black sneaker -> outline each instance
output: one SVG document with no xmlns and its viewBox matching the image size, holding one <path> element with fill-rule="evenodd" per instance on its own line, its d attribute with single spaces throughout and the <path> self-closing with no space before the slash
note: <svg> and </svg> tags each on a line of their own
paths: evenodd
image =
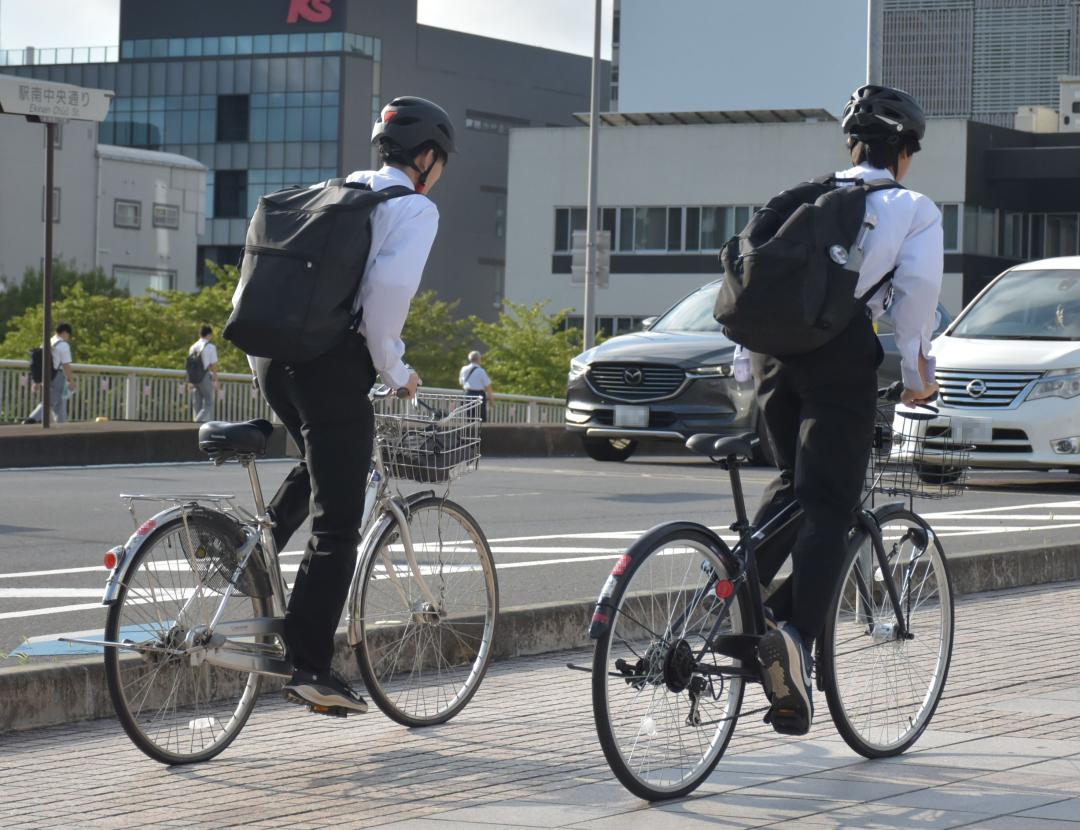
<svg viewBox="0 0 1080 830">
<path fill-rule="evenodd" d="M 810 731 L 813 715 L 811 668 L 812 657 L 799 632 L 789 624 L 785 623 L 778 628 L 769 630 L 761 639 L 758 648 L 758 655 L 761 662 L 764 688 L 771 705 L 766 721 L 771 723 L 776 731 L 783 734 L 804 735 Z"/>
<path fill-rule="evenodd" d="M 366 713 L 368 708 L 365 700 L 353 691 L 343 678 L 332 671 L 320 672 L 316 673 L 303 668 L 295 668 L 290 681 L 283 689 L 283 695 L 288 701 L 307 705 L 317 711 L 328 714 Z"/>
</svg>

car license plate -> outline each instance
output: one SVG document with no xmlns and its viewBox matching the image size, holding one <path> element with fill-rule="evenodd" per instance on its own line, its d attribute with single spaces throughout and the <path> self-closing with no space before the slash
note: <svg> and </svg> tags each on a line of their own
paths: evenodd
<svg viewBox="0 0 1080 830">
<path fill-rule="evenodd" d="M 992 428 L 993 420 L 989 418 L 954 416 L 951 420 L 951 424 L 953 441 L 962 444 L 992 444 Z"/>
<path fill-rule="evenodd" d="M 617 427 L 634 427 L 643 428 L 649 426 L 649 407 L 639 406 L 628 406 L 616 405 L 614 413 L 614 425 Z"/>
</svg>

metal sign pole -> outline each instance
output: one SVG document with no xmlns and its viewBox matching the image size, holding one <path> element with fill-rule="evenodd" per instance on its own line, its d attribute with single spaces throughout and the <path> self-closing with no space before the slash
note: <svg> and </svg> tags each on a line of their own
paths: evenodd
<svg viewBox="0 0 1080 830">
<path fill-rule="evenodd" d="M 589 131 L 589 179 L 587 201 L 587 241 L 585 275 L 584 324 L 584 349 L 591 349 L 595 342 L 595 307 L 597 272 L 597 235 L 598 213 L 597 209 L 598 153 L 598 106 L 600 79 L 601 0 L 595 0 L 594 45 L 592 64 L 591 97 Z"/>
<path fill-rule="evenodd" d="M 56 125 L 52 122 L 46 122 L 46 165 L 44 211 L 44 225 L 43 300 L 44 312 L 42 358 L 42 427 L 47 430 L 50 426 L 51 412 L 52 359 L 50 342 L 52 323 L 51 307 L 52 299 L 53 217 L 54 145 Z"/>
</svg>

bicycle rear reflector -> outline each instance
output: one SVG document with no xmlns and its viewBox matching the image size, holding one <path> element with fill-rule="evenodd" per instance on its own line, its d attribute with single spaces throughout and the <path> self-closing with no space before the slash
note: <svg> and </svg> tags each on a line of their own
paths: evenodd
<svg viewBox="0 0 1080 830">
<path fill-rule="evenodd" d="M 122 553 L 123 548 L 111 548 L 104 556 L 104 567 L 110 570 L 114 570 L 117 566 L 120 560 L 120 553 Z"/>
<path fill-rule="evenodd" d="M 720 599 L 725 600 L 729 598 L 734 594 L 735 590 L 733 583 L 729 580 L 720 580 L 716 583 L 715 592 L 716 596 Z"/>
</svg>

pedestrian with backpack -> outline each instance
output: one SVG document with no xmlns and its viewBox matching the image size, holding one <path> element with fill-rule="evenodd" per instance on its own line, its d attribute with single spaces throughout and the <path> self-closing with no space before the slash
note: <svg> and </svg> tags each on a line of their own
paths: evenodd
<svg viewBox="0 0 1080 830">
<path fill-rule="evenodd" d="M 904 403 L 926 402 L 936 394 L 931 341 L 943 269 L 943 238 L 940 212 L 932 200 L 899 184 L 910 169 L 925 132 L 924 112 L 909 94 L 892 88 L 868 84 L 854 91 L 843 111 L 842 126 L 853 167 L 779 194 L 757 213 L 744 231 L 721 250 L 725 273 L 715 314 L 734 340 L 751 349 L 757 398 L 780 475 L 766 491 L 754 522 L 758 527 L 795 498 L 806 513 L 791 546 L 779 544 L 757 550 L 762 583 L 769 584 L 790 552 L 793 576 L 766 601 L 770 627 L 758 650 L 771 709 L 767 718 L 778 732 L 799 735 L 809 731 L 813 714 L 811 675 L 813 640 L 821 633 L 843 561 L 847 534 L 860 499 L 872 441 L 876 407 L 877 370 L 883 355 L 872 322 L 888 308 L 900 353 Z"/>
<path fill-rule="evenodd" d="M 467 396 L 480 398 L 480 420 L 484 422 L 488 421 L 488 406 L 493 398 L 493 388 L 491 380 L 488 374 L 481 364 L 482 356 L 480 352 L 473 350 L 468 355 L 468 363 L 459 370 L 459 382 Z"/>
<path fill-rule="evenodd" d="M 50 407 L 58 424 L 67 421 L 67 400 L 76 390 L 70 343 L 72 328 L 67 322 L 61 322 L 56 326 L 54 335 L 50 341 L 51 356 L 50 395 Z M 44 379 L 43 350 L 39 347 L 30 351 L 30 363 L 32 387 L 35 396 L 40 394 Z M 45 407 L 41 401 L 24 421 L 24 424 L 41 423 Z"/>
<path fill-rule="evenodd" d="M 200 337 L 189 349 L 185 362 L 185 370 L 188 383 L 193 392 L 194 422 L 203 423 L 214 420 L 215 401 L 219 386 L 218 372 L 219 368 L 217 349 L 213 342 L 214 333 L 211 326 L 205 324 L 200 327 Z"/>
<path fill-rule="evenodd" d="M 281 550 L 311 512 L 312 531 L 288 602 L 284 635 L 295 670 L 283 693 L 289 701 L 365 713 L 367 702 L 331 669 L 334 641 L 356 560 L 365 488 L 374 441 L 374 415 L 368 395 L 379 373 L 383 382 L 414 397 L 421 378 L 403 362 L 402 330 L 437 231 L 438 211 L 427 195 L 439 180 L 454 146 L 454 129 L 446 110 L 420 97 L 398 97 L 384 107 L 373 127 L 372 140 L 384 164 L 379 170 L 359 171 L 314 187 L 289 189 L 262 197 L 249 227 L 240 279 L 225 336 L 250 355 L 259 388 L 302 452 L 302 460 L 288 475 L 267 508 L 275 523 L 274 539 Z"/>
</svg>

